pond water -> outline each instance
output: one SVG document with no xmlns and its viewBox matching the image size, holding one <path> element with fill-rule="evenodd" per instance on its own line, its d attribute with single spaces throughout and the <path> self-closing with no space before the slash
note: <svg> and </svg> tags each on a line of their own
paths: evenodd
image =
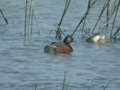
<svg viewBox="0 0 120 90">
<path fill-rule="evenodd" d="M 68 86 L 69 90 L 103 90 L 102 86 L 106 84 L 109 80 L 116 79 L 116 81 L 112 82 L 108 88 L 108 90 L 119 90 L 120 88 L 120 50 L 120 42 L 108 42 L 103 45 L 87 43 L 84 38 L 83 39 L 77 31 L 76 36 L 74 36 L 74 41 L 72 44 L 74 51 L 69 55 L 51 55 L 45 54 L 43 50 L 44 46 L 54 40 L 54 31 L 56 28 L 62 12 L 64 7 L 65 0 L 35 0 L 34 5 L 35 14 L 39 23 L 39 26 L 35 25 L 33 27 L 33 31 L 32 40 L 28 41 L 24 41 L 24 16 L 25 0 L 2 0 L 0 3 L 0 8 L 2 8 L 5 13 L 7 18 L 8 18 L 9 24 L 5 25 L 1 17 L 0 26 L 0 90 L 34 90 L 36 84 L 38 86 L 37 90 L 61 90 L 63 84 L 64 74 L 65 70 L 67 72 L 66 76 L 68 81 Z M 81 17 L 84 13 L 86 9 L 88 0 L 72 0 L 72 2 L 68 12 L 64 19 L 63 26 L 66 30 L 65 35 L 70 34 L 75 27 Z M 95 24 L 96 17 L 100 8 L 94 8 L 94 12 L 90 14 L 90 21 L 89 19 L 90 24 Z M 98 7 L 101 7 L 101 4 L 97 4 Z M 38 33 L 40 29 L 40 36 Z M 118 22 L 119 24 L 119 19 Z"/>
</svg>

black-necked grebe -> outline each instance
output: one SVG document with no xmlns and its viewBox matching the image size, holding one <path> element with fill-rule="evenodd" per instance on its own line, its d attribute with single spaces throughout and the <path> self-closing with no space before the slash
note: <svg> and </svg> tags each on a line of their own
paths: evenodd
<svg viewBox="0 0 120 90">
<path fill-rule="evenodd" d="M 47 53 L 56 54 L 60 53 L 64 53 L 68 54 L 73 51 L 72 46 L 71 48 L 70 44 L 73 40 L 73 38 L 69 35 L 64 39 L 63 43 L 59 43 L 53 42 L 49 45 L 46 45 L 44 49 L 44 52 Z"/>
</svg>

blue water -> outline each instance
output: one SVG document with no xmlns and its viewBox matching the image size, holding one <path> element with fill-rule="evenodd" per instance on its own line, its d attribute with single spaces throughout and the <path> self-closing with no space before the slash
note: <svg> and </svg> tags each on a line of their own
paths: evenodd
<svg viewBox="0 0 120 90">
<path fill-rule="evenodd" d="M 60 19 L 61 14 L 63 10 L 65 1 L 63 0 L 35 0 L 33 8 L 34 8 L 36 17 L 38 22 L 39 22 L 39 26 L 37 26 L 34 21 L 32 40 L 24 41 L 24 16 L 25 0 L 1 0 L 0 4 L 0 8 L 2 8 L 9 22 L 8 26 L 4 24 L 4 20 L 0 17 L 0 90 L 34 90 L 36 83 L 37 85 L 37 90 L 61 90 L 63 82 L 64 76 L 64 71 L 68 72 L 67 73 L 68 86 L 69 90 L 103 90 L 103 85 L 106 85 L 107 82 L 112 79 L 118 79 L 113 81 L 108 88 L 110 90 L 119 90 L 120 88 L 120 50 L 120 42 L 111 42 L 109 41 L 103 45 L 87 43 L 83 37 L 77 32 L 73 42 L 72 46 L 74 50 L 70 55 L 57 55 L 59 56 L 45 54 L 43 50 L 44 46 L 54 40 L 54 36 L 55 32 L 54 32 Z M 75 27 L 81 17 L 84 13 L 86 9 L 88 0 L 72 0 L 72 3 L 66 15 L 62 26 L 65 30 L 65 35 L 70 34 Z M 92 18 L 88 18 L 90 25 L 95 24 L 97 16 L 102 5 L 97 2 L 96 8 L 93 8 L 94 12 L 90 14 Z M 40 35 L 38 34 L 40 30 Z M 119 25 L 119 19 L 118 22 Z"/>
</svg>

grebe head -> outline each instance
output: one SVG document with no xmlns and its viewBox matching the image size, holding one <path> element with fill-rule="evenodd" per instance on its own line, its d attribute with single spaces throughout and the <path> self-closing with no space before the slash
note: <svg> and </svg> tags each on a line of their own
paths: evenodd
<svg viewBox="0 0 120 90">
<path fill-rule="evenodd" d="M 72 36 L 68 35 L 64 40 L 64 43 L 67 44 L 71 43 L 73 40 Z"/>
</svg>

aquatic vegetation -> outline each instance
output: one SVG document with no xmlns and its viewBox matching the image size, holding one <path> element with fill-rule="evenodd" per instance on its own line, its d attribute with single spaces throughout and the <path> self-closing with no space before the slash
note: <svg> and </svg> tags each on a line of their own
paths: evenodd
<svg viewBox="0 0 120 90">
<path fill-rule="evenodd" d="M 64 72 L 64 75 L 63 86 L 62 90 L 68 90 L 68 85 L 67 87 L 68 84 L 67 77 L 66 73 L 67 75 L 67 72 Z"/>
<path fill-rule="evenodd" d="M 112 38 L 116 40 L 119 39 L 120 39 L 120 27 L 118 27 L 118 28 L 114 34 L 113 34 Z"/>
<path fill-rule="evenodd" d="M 98 17 L 96 24 L 95 24 L 93 29 L 92 32 L 92 34 L 95 30 L 99 22 L 100 21 L 103 14 L 105 10 L 109 4 L 110 0 L 106 0 L 106 1 Z M 109 22 L 108 17 L 107 18 L 107 22 Z M 107 10 L 107 12 L 108 12 L 108 11 Z M 108 15 L 107 14 L 107 16 L 108 16 Z"/>
<path fill-rule="evenodd" d="M 8 24 L 8 21 L 6 17 L 5 18 L 5 14 L 4 14 L 2 9 L 0 7 L 0 13 L 2 16 L 6 24 Z"/>
<path fill-rule="evenodd" d="M 89 0 L 88 2 L 88 6 L 86 11 L 85 12 L 85 13 L 76 27 L 74 31 L 73 29 L 73 33 L 71 35 L 73 36 L 74 35 L 76 31 L 78 31 L 81 24 L 83 24 L 82 28 L 83 29 L 79 31 L 82 33 L 87 34 L 92 34 L 94 35 L 96 33 L 103 32 L 103 31 L 106 27 L 106 29 L 110 26 L 112 25 L 112 29 L 109 29 L 105 31 L 104 32 L 109 31 L 110 33 L 110 39 L 114 39 L 116 34 L 116 32 L 117 34 L 118 32 L 117 36 L 120 36 L 118 35 L 119 29 L 117 29 L 117 31 L 114 29 L 115 24 L 116 20 L 119 10 L 120 4 L 120 0 L 107 0 L 105 1 L 103 7 L 102 5 L 102 9 L 98 12 L 100 12 L 97 18 L 95 25 L 94 25 L 92 30 L 91 28 L 93 27 L 89 27 L 89 31 L 90 32 L 86 33 L 87 30 L 85 29 L 88 29 L 88 27 L 85 26 L 88 26 L 87 20 L 87 16 L 88 16 L 90 11 L 92 8 L 99 0 Z M 103 22 L 103 24 L 99 25 L 99 22 L 104 19 L 102 18 L 105 16 L 104 14 L 106 11 L 106 21 Z M 96 27 L 97 27 L 100 26 L 100 29 L 96 29 Z M 113 1 L 115 3 L 110 3 Z M 113 5 L 110 5 L 111 4 Z"/>
<path fill-rule="evenodd" d="M 65 16 L 70 4 L 71 0 L 66 0 L 66 1 L 63 13 L 62 14 L 60 21 L 59 21 L 56 33 L 56 39 L 61 40 L 62 36 L 61 37 L 62 33 L 64 36 L 64 33 L 62 29 L 61 30 L 61 25 Z"/>
<path fill-rule="evenodd" d="M 114 85 L 117 81 L 119 83 L 120 82 L 120 78 L 106 78 L 98 77 L 100 78 L 91 79 L 89 80 L 91 84 L 94 82 L 95 83 L 97 82 L 95 81 L 100 82 L 101 82 L 99 86 L 98 84 L 98 88 L 101 88 L 101 90 L 108 90 L 113 83 Z M 92 85 L 93 87 L 97 84 L 95 84 Z"/>
<path fill-rule="evenodd" d="M 118 2 L 116 6 L 115 7 L 115 14 L 112 25 L 112 28 L 111 32 L 110 37 L 114 39 L 113 35 L 114 35 L 118 32 L 116 32 L 113 34 L 113 31 L 115 24 L 116 19 L 120 5 L 120 0 L 118 0 Z M 117 31 L 118 31 L 118 30 L 117 29 Z"/>
<path fill-rule="evenodd" d="M 29 8 L 28 21 L 28 30 L 31 32 L 29 32 L 32 36 L 32 27 L 33 21 L 34 9 L 32 8 L 34 1 L 35 0 L 31 0 L 30 7 Z"/>
<path fill-rule="evenodd" d="M 30 3 L 29 0 L 26 0 L 25 3 L 25 21 L 24 32 L 24 36 L 25 40 L 29 40 L 32 39 L 33 25 L 34 20 L 35 21 L 38 27 L 38 23 L 36 19 L 35 12 L 34 7 L 33 9 L 34 0 L 30 0 Z"/>
<path fill-rule="evenodd" d="M 116 17 L 117 17 L 118 11 L 119 10 L 120 0 L 118 1 L 118 3 L 116 4 L 116 6 L 113 7 L 114 8 L 113 11 L 110 9 L 110 5 L 109 5 L 111 1 L 111 0 L 107 0 L 106 3 L 104 5 L 98 17 L 97 21 L 92 31 L 92 32 L 95 32 L 95 30 L 98 24 L 98 23 L 101 20 L 102 16 L 105 11 L 105 9 L 107 14 L 106 16 L 108 16 L 106 17 L 106 21 L 103 26 L 104 28 L 101 29 L 100 31 L 98 30 L 98 32 L 101 32 L 107 26 L 108 27 L 108 25 L 111 26 L 109 25 L 112 22 L 112 29 L 108 31 L 110 32 L 110 39 L 113 39 L 113 36 L 114 34 L 113 34 L 113 30 L 114 30 L 115 22 L 116 21 Z M 116 2 L 117 0 L 113 1 Z M 111 21 L 112 19 L 113 18 L 113 21 Z M 110 12 L 111 12 L 111 15 L 110 15 Z M 115 16 L 113 17 L 113 16 Z M 106 9 L 107 9 L 107 10 Z"/>
<path fill-rule="evenodd" d="M 24 37 L 26 37 L 27 29 L 26 31 L 27 27 L 27 18 L 28 6 L 28 0 L 26 0 L 25 5 L 26 3 L 25 8 L 25 23 L 24 30 L 25 28 L 24 33 Z"/>
<path fill-rule="evenodd" d="M 87 18 L 89 18 L 89 16 L 90 12 L 94 12 L 92 10 L 96 4 L 97 2 L 98 4 L 99 0 L 88 0 L 87 8 L 83 16 L 82 16 L 80 20 L 71 34 L 72 38 L 73 36 L 78 30 L 85 35 L 91 34 L 94 35 L 96 33 L 102 32 L 103 33 L 107 31 L 108 32 L 109 30 L 109 35 L 110 33 L 108 40 L 109 38 L 111 39 L 115 39 L 117 34 L 117 38 L 119 35 L 118 36 L 119 32 L 119 29 L 115 30 L 114 28 L 116 23 L 116 19 L 119 11 L 120 4 L 120 0 L 105 0 L 103 4 L 101 4 L 102 8 L 101 8 L 97 17 L 97 19 L 94 25 L 92 26 L 94 27 L 89 27 L 89 30 L 87 30 L 88 28 L 89 22 L 88 24 Z M 33 6 L 33 4 L 34 0 L 31 0 L 30 5 L 28 5 L 28 1 L 30 0 L 26 0 L 25 13 L 25 30 L 24 34 L 25 38 L 26 36 L 30 37 L 32 36 L 32 32 L 33 22 L 35 18 L 35 20 L 36 22 L 35 11 L 32 6 Z M 64 31 L 61 27 L 62 24 L 65 16 L 67 12 L 71 2 L 71 0 L 66 0 L 63 12 L 60 20 L 57 26 L 57 31 L 56 29 L 55 37 L 57 40 L 61 40 L 62 39 L 62 35 L 66 36 L 65 35 Z M 82 23 L 82 25 L 83 25 L 81 30 L 79 30 L 79 29 Z M 111 27 L 112 25 L 112 28 L 110 29 L 107 27 Z M 105 15 L 105 20 L 103 20 L 103 19 Z M 99 25 L 100 29 L 97 28 Z M 103 29 L 107 29 L 106 31 Z M 102 20 L 102 24 L 101 22 Z M 113 2 L 115 3 L 112 3 Z"/>
<path fill-rule="evenodd" d="M 80 26 L 83 22 L 85 20 L 86 20 L 87 15 L 88 15 L 90 10 L 94 4 L 95 4 L 97 0 L 94 0 L 92 3 L 92 0 L 89 0 L 88 2 L 88 6 L 86 12 L 85 13 L 78 24 L 77 25 L 75 29 L 74 31 L 73 29 L 73 33 L 70 35 L 73 36 Z M 85 23 L 84 22 L 84 24 L 85 24 Z"/>
</svg>

